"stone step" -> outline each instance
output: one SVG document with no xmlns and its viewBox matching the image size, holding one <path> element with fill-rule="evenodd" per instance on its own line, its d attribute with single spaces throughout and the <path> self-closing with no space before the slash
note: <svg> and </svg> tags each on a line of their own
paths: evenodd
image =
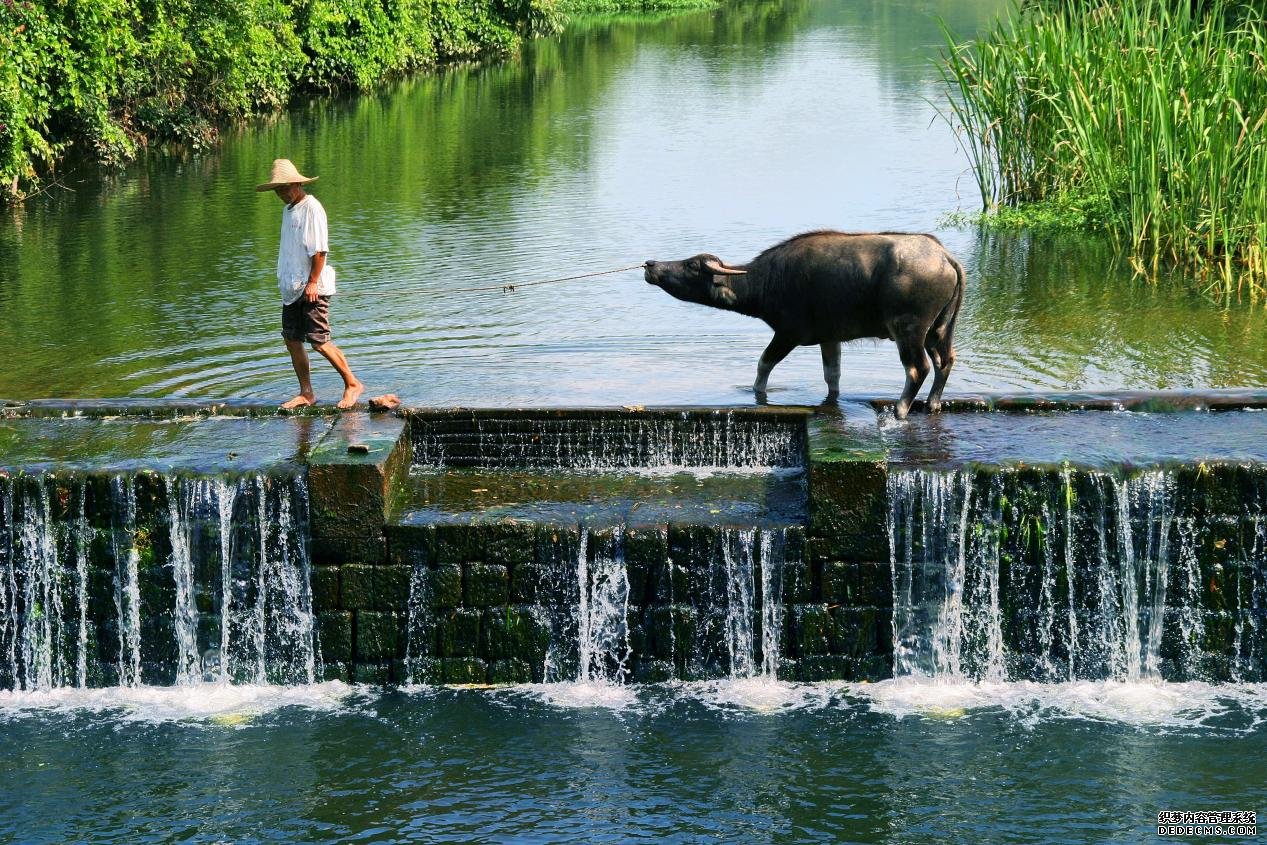
<svg viewBox="0 0 1267 845">
<path fill-rule="evenodd" d="M 558 471 L 454 469 L 443 471 L 415 467 L 400 489 L 392 508 L 389 524 L 413 526 L 467 524 L 508 520 L 592 526 L 669 523 L 754 526 L 797 525 L 805 523 L 808 497 L 804 471 L 793 469 L 716 473 L 625 471 L 618 473 L 585 473 Z"/>
</svg>

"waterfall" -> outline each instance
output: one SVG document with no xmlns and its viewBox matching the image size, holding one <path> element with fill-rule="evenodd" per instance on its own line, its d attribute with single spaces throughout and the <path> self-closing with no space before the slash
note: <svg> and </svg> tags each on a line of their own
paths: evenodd
<svg viewBox="0 0 1267 845">
<path fill-rule="evenodd" d="M 110 481 L 113 502 L 112 514 L 117 521 L 112 534 L 115 565 L 115 586 L 114 595 L 118 641 L 117 678 L 120 686 L 134 686 L 141 682 L 140 629 L 140 588 L 139 584 L 140 552 L 137 547 L 138 534 L 135 523 L 137 506 L 135 489 L 131 477 L 115 476 Z"/>
<path fill-rule="evenodd" d="M 434 467 L 480 466 L 485 467 L 534 467 L 596 471 L 641 467 L 762 467 L 799 465 L 804 447 L 803 429 L 793 423 L 728 411 L 662 412 L 629 415 L 617 413 L 564 417 L 548 412 L 520 412 L 491 415 L 446 414 L 416 417 L 413 433 L 415 464 Z"/>
<path fill-rule="evenodd" d="M 718 580 L 725 587 L 713 610 L 720 616 L 728 675 L 733 679 L 762 677 L 772 681 L 776 677 L 779 663 L 780 633 L 783 623 L 782 580 L 787 531 L 775 528 L 724 528 L 721 533 L 721 548 L 715 565 L 720 569 Z"/>
<path fill-rule="evenodd" d="M 960 680 L 1038 680 L 1113 679 L 1127 681 L 1230 675 L 1234 679 L 1239 667 L 1258 667 L 1260 602 L 1267 594 L 1261 575 L 1267 552 L 1260 526 L 1257 542 L 1229 564 L 1234 582 L 1219 590 L 1217 601 L 1234 600 L 1235 640 L 1203 652 L 1207 624 L 1200 548 L 1226 545 L 1227 539 L 1205 540 L 1210 531 L 1222 539 L 1235 526 L 1194 495 L 1186 495 L 1174 469 L 1148 469 L 1122 477 L 1105 471 L 1064 468 L 1059 470 L 977 469 L 946 470 L 896 469 L 889 476 L 889 536 L 894 588 L 894 673 Z M 1243 505 L 1257 511 L 1262 503 Z"/>
<path fill-rule="evenodd" d="M 198 614 L 194 601 L 194 574 L 190 546 L 191 513 L 196 506 L 198 493 L 203 484 L 191 483 L 182 491 L 178 480 L 169 476 L 164 479 L 167 497 L 171 552 L 170 560 L 175 588 L 175 604 L 173 615 L 177 649 L 176 660 L 176 680 L 179 685 L 201 681 L 202 674 L 201 657 L 198 647 Z"/>
<path fill-rule="evenodd" d="M 220 632 L 219 645 L 215 653 L 218 669 L 217 679 L 223 683 L 232 679 L 229 660 L 231 642 L 230 637 L 234 619 L 232 549 L 232 518 L 237 498 L 237 486 L 231 486 L 222 477 L 215 480 L 214 492 L 216 504 L 215 516 L 217 521 L 220 574 Z"/>
<path fill-rule="evenodd" d="M 623 529 L 619 526 L 613 530 L 610 550 L 596 546 L 593 561 L 589 560 L 589 530 L 582 528 L 579 554 L 577 560 L 577 580 L 580 598 L 577 608 L 579 667 L 578 681 L 621 684 L 626 680 L 630 650 L 628 635 L 629 582 L 623 552 Z"/>
<path fill-rule="evenodd" d="M 21 475 L 0 478 L 0 687 L 30 690 L 109 684 L 128 686 L 157 683 L 197 684 L 206 680 L 311 684 L 319 675 L 306 534 L 307 493 L 303 477 L 189 477 L 145 473 L 104 476 Z"/>
<path fill-rule="evenodd" d="M 722 535 L 721 563 L 724 569 L 725 597 L 725 637 L 729 658 L 729 673 L 732 678 L 745 678 L 754 676 L 757 667 L 754 637 L 754 615 L 756 599 L 755 566 L 755 529 L 726 529 Z"/>
</svg>

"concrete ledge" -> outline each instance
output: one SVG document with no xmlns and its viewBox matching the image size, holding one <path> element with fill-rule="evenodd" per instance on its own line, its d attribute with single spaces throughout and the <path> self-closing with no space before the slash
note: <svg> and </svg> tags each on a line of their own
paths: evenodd
<svg viewBox="0 0 1267 845">
<path fill-rule="evenodd" d="M 887 452 L 875 424 L 874 416 L 866 405 L 853 403 L 831 412 L 820 413 L 808 420 L 809 538 L 810 558 L 846 561 L 876 561 L 888 559 L 887 517 L 889 512 Z"/>
<path fill-rule="evenodd" d="M 308 473 L 311 509 L 312 556 L 316 564 L 355 562 L 373 564 L 386 562 L 384 528 L 395 490 L 409 469 L 411 449 L 405 419 L 398 416 L 348 412 L 343 414 L 309 456 Z"/>
<path fill-rule="evenodd" d="M 1075 411 L 1086 410 L 1168 412 L 1195 411 L 1230 411 L 1267 408 L 1267 391 L 1255 389 L 1228 389 L 1205 391 L 1123 391 L 1101 392 L 1033 392 L 1009 394 L 975 394 L 958 395 L 944 400 L 942 413 L 994 411 L 1002 412 Z M 897 400 L 886 398 L 868 400 L 877 411 L 889 411 Z M 920 399 L 913 407 L 913 413 L 923 413 L 926 407 Z"/>
</svg>

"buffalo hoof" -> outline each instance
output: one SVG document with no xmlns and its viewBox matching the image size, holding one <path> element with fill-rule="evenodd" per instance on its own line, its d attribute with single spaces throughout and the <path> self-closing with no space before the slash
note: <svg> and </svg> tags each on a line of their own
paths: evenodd
<svg viewBox="0 0 1267 845">
<path fill-rule="evenodd" d="M 894 407 L 895 418 L 900 421 L 907 418 L 909 411 L 909 405 L 899 401 Z"/>
<path fill-rule="evenodd" d="M 935 414 L 940 413 L 942 406 L 941 400 L 933 400 L 928 402 L 927 407 L 927 414 Z"/>
</svg>

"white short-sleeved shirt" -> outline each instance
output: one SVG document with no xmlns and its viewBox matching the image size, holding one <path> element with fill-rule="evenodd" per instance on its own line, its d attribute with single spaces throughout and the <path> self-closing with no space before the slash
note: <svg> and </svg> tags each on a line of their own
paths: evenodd
<svg viewBox="0 0 1267 845">
<path fill-rule="evenodd" d="M 323 207 L 314 196 L 307 195 L 294 206 L 287 205 L 283 208 L 280 243 L 277 266 L 278 285 L 284 305 L 289 305 L 300 298 L 307 283 L 311 268 L 311 257 L 319 252 L 329 252 L 327 218 Z M 328 296 L 336 293 L 335 272 L 327 259 L 318 280 L 318 295 Z"/>
</svg>

